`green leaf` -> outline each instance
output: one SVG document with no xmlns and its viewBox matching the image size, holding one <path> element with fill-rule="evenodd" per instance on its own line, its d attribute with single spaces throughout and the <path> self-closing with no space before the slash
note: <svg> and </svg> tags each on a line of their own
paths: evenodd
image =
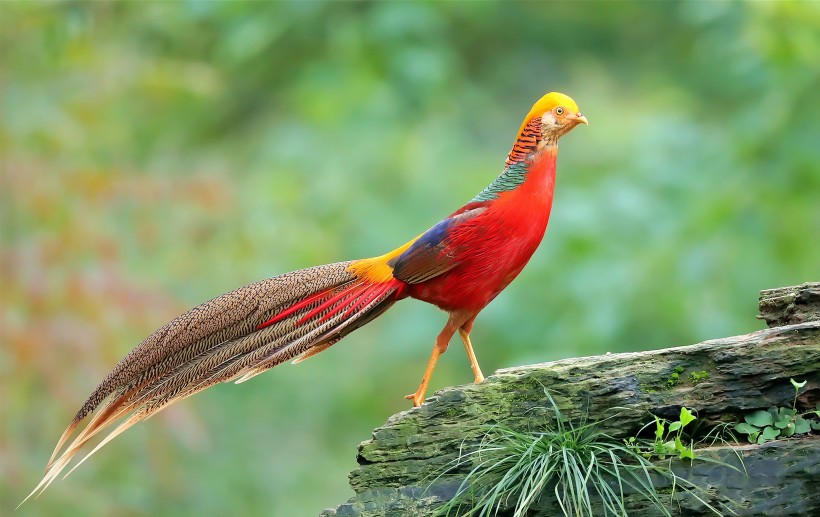
<svg viewBox="0 0 820 517">
<path fill-rule="evenodd" d="M 682 407 L 680 414 L 680 421 L 682 425 L 681 427 L 685 427 L 692 421 L 696 420 L 696 418 L 686 407 Z"/>
<path fill-rule="evenodd" d="M 672 432 L 676 431 L 682 427 L 682 423 L 679 421 L 675 422 L 672 422 L 669 427 L 669 431 Z"/>
<path fill-rule="evenodd" d="M 734 430 L 740 433 L 744 434 L 748 434 L 750 435 L 754 433 L 758 433 L 760 430 L 760 428 L 754 426 L 744 422 L 745 423 L 739 423 L 734 426 Z"/>
<path fill-rule="evenodd" d="M 764 443 L 767 441 L 771 441 L 776 439 L 780 434 L 780 430 L 774 428 L 769 426 L 769 427 L 764 428 L 759 438 L 758 443 Z M 759 442 L 761 438 L 764 442 Z"/>
<path fill-rule="evenodd" d="M 784 437 L 790 437 L 795 434 L 795 427 L 794 425 L 790 425 L 781 431 L 781 435 Z"/>
<path fill-rule="evenodd" d="M 790 408 L 779 408 L 778 414 L 775 418 L 775 422 L 782 420 L 784 420 L 788 423 L 793 422 L 795 418 L 798 414 L 796 409 Z"/>
<path fill-rule="evenodd" d="M 755 433 L 750 433 L 748 438 L 750 443 L 754 443 L 758 442 L 759 436 L 759 432 L 753 432 Z"/>
<path fill-rule="evenodd" d="M 809 422 L 802 417 L 797 417 L 794 424 L 794 434 L 803 434 L 807 433 L 811 431 L 811 426 Z"/>
<path fill-rule="evenodd" d="M 818 421 L 810 421 L 810 425 L 813 430 L 820 430 L 820 422 Z"/>
<path fill-rule="evenodd" d="M 766 426 L 772 425 L 774 420 L 771 413 L 767 411 L 759 410 L 745 416 L 744 419 L 748 424 L 754 425 L 762 428 Z"/>
<path fill-rule="evenodd" d="M 657 417 L 655 417 L 656 425 L 656 430 L 655 435 L 656 441 L 658 441 L 662 440 L 665 433 L 665 426 L 663 422 Z"/>
<path fill-rule="evenodd" d="M 679 454 L 680 459 L 684 459 L 688 458 L 691 459 L 695 459 L 694 452 L 692 448 L 692 443 L 688 446 L 684 445 L 681 440 L 679 436 L 677 436 L 674 443 L 675 449 Z"/>
<path fill-rule="evenodd" d="M 774 422 L 774 426 L 780 429 L 784 429 L 788 427 L 791 422 L 791 418 L 781 418 Z"/>
<path fill-rule="evenodd" d="M 695 454 L 691 443 L 689 447 L 684 446 L 679 450 L 680 452 L 680 459 L 689 459 L 694 460 L 695 458 Z"/>
<path fill-rule="evenodd" d="M 796 382 L 792 377 L 790 380 L 791 384 L 795 387 L 796 390 L 798 390 L 806 385 L 807 381 L 800 382 Z"/>
</svg>

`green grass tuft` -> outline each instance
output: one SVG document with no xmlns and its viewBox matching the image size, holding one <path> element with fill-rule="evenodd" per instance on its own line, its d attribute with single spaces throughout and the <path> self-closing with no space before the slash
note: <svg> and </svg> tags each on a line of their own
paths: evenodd
<svg viewBox="0 0 820 517">
<path fill-rule="evenodd" d="M 582 422 L 577 425 L 564 418 L 552 397 L 545 391 L 554 416 L 554 421 L 539 432 L 520 432 L 501 424 L 488 427 L 477 450 L 459 455 L 433 482 L 446 474 L 465 468 L 472 468 L 460 485 L 454 498 L 438 510 L 437 515 L 489 516 L 512 511 L 513 517 L 524 517 L 544 493 L 553 493 L 564 517 L 626 515 L 625 493 L 634 493 L 654 507 L 659 515 L 671 517 L 670 510 L 677 490 L 688 492 L 717 515 L 736 513 L 722 504 L 720 511 L 705 500 L 706 490 L 676 475 L 671 469 L 671 462 L 660 464 L 644 457 L 638 448 L 629 446 L 602 431 L 598 422 Z M 665 480 L 671 487 L 658 488 L 654 480 Z M 620 417 L 620 413 L 609 418 Z"/>
</svg>

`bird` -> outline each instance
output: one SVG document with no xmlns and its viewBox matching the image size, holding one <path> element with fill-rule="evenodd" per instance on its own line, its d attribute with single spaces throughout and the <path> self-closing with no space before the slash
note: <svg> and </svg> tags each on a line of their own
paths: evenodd
<svg viewBox="0 0 820 517">
<path fill-rule="evenodd" d="M 434 342 L 432 352 L 417 390 L 406 397 L 416 408 L 424 403 L 426 391 L 440 355 L 444 353 L 456 332 L 461 336 L 476 384 L 485 381 L 470 339 L 476 316 L 519 275 L 543 239 L 551 212 L 556 175 L 557 146 L 559 139 L 580 124 L 589 125 L 573 98 L 555 91 L 543 95 L 526 114 L 500 174 L 469 202 L 409 242 L 383 255 L 307 268 L 255 282 L 203 303 L 156 330 L 119 361 L 86 399 L 58 441 L 46 467 L 44 477 L 24 501 L 43 492 L 96 435 L 118 423 L 66 476 L 112 439 L 171 404 L 217 384 L 231 381 L 241 383 L 286 361 L 299 363 L 329 348 L 350 333 L 377 318 L 399 301 L 411 297 L 434 305 L 448 314 L 446 323 Z"/>
</svg>

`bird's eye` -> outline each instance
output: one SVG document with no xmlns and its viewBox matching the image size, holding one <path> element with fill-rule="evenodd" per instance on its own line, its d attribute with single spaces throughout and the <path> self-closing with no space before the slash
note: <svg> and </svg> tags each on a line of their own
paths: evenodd
<svg viewBox="0 0 820 517">
<path fill-rule="evenodd" d="M 555 114 L 562 115 L 564 113 L 564 109 L 561 107 L 557 107 L 555 111 L 557 113 Z"/>
</svg>

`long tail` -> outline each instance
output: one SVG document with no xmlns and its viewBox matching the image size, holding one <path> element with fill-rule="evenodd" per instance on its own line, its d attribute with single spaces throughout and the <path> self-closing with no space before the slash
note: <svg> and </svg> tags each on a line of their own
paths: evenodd
<svg viewBox="0 0 820 517">
<path fill-rule="evenodd" d="M 146 419 L 171 404 L 218 383 L 230 381 L 242 382 L 288 360 L 301 361 L 329 347 L 351 332 L 376 318 L 402 297 L 402 283 L 397 280 L 374 282 L 352 272 L 351 262 L 342 262 L 292 272 L 251 284 L 206 302 L 173 320 L 149 336 L 118 363 L 87 399 L 60 438 L 46 468 L 45 476 L 24 501 L 45 490 L 86 444 L 98 433 L 120 422 L 104 439 L 68 472 L 66 476 L 108 442 L 138 422 Z M 92 418 L 75 437 L 78 426 L 87 416 Z"/>
</svg>

